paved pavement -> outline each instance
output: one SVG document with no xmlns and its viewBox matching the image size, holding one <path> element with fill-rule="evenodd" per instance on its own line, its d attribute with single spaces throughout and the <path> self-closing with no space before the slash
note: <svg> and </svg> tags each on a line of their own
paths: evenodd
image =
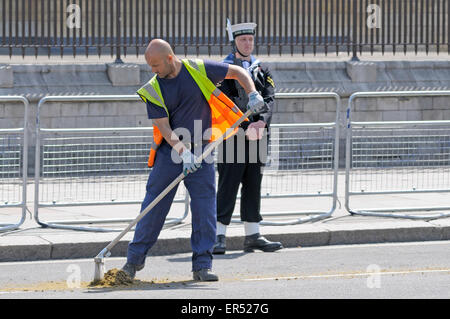
<svg viewBox="0 0 450 319">
<path fill-rule="evenodd" d="M 269 298 L 274 300 L 307 298 L 320 299 L 338 298 L 343 299 L 362 299 L 371 298 L 393 299 L 416 298 L 435 299 L 450 298 L 450 257 L 448 253 L 450 241 L 427 241 L 420 242 L 350 245 L 338 245 L 315 247 L 289 248 L 272 253 L 229 251 L 224 255 L 214 256 L 213 270 L 220 278 L 218 282 L 197 282 L 192 280 L 190 253 L 176 254 L 168 256 L 153 256 L 146 261 L 146 267 L 137 273 L 134 285 L 116 287 L 104 286 L 88 287 L 94 276 L 93 258 L 0 263 L 0 299 L 28 299 L 33 298 L 56 299 L 95 299 L 99 298 L 116 299 L 159 300 L 168 298 L 172 301 L 167 314 L 175 310 L 173 318 L 180 318 L 181 307 L 198 298 L 201 305 L 205 300 L 223 303 L 248 303 L 248 299 L 253 299 L 252 303 L 267 302 Z M 125 262 L 123 256 L 106 259 L 105 266 L 106 270 L 122 267 Z M 281 317 L 269 299 L 272 318 Z M 289 310 L 299 310 L 297 301 Z M 217 312 L 216 317 L 224 318 Z"/>
<path fill-rule="evenodd" d="M 385 217 L 373 217 L 349 214 L 344 207 L 343 185 L 344 181 L 341 171 L 339 178 L 338 206 L 330 217 L 319 221 L 279 226 L 261 226 L 261 233 L 271 240 L 281 241 L 285 247 L 300 247 L 374 243 L 450 240 L 450 217 L 431 220 L 416 220 Z M 0 233 L 0 262 L 15 261 L 79 258 L 93 258 L 128 224 L 123 222 L 109 225 L 83 225 L 89 227 L 106 227 L 113 228 L 118 231 L 101 232 L 93 232 L 40 227 L 29 213 L 23 224 L 16 230 Z M 134 205 L 113 205 L 42 208 L 39 216 L 42 221 L 65 219 L 125 218 L 132 219 L 139 212 L 139 204 Z M 448 193 L 425 194 L 398 194 L 378 196 L 358 196 L 351 200 L 352 207 L 379 207 L 385 205 L 401 207 L 418 205 L 423 207 L 432 206 L 448 206 Z M 312 209 L 313 206 L 326 212 L 331 206 L 331 199 L 313 198 L 279 198 L 262 200 L 262 212 L 272 211 L 278 214 L 265 217 L 265 221 L 278 222 L 294 222 L 307 216 L 303 215 L 282 215 L 285 211 Z M 166 225 L 161 233 L 158 241 L 149 253 L 152 255 L 163 255 L 190 252 L 190 214 L 180 224 Z M 227 245 L 230 250 L 241 250 L 244 238 L 243 225 L 239 223 L 232 223 L 227 232 Z M 0 223 L 16 221 L 20 220 L 20 209 L 0 208 Z M 134 233 L 130 232 L 112 249 L 112 256 L 125 256 L 128 243 Z M 184 206 L 181 202 L 173 205 L 168 217 L 175 218 L 183 216 Z M 435 215 L 441 212 L 417 212 L 421 215 Z M 33 202 L 28 202 L 29 209 L 33 208 Z"/>
</svg>

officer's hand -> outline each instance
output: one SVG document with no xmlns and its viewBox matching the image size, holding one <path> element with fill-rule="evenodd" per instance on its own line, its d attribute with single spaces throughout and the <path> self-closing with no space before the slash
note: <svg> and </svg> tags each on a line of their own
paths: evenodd
<svg viewBox="0 0 450 319">
<path fill-rule="evenodd" d="M 184 149 L 180 156 L 181 156 L 183 163 L 183 172 L 186 177 L 188 175 L 187 174 L 195 172 L 197 170 L 201 167 L 201 163 L 197 163 L 197 157 L 193 154 L 187 149 Z"/>
<path fill-rule="evenodd" d="M 245 133 L 248 140 L 254 141 L 255 140 L 259 140 L 262 138 L 266 124 L 262 120 L 258 120 L 260 121 L 250 123 Z"/>
<path fill-rule="evenodd" d="M 261 95 L 256 91 L 254 91 L 248 94 L 249 101 L 248 104 L 248 109 L 252 111 L 254 113 L 260 112 L 263 108 L 265 104 L 264 105 L 264 100 Z"/>
</svg>

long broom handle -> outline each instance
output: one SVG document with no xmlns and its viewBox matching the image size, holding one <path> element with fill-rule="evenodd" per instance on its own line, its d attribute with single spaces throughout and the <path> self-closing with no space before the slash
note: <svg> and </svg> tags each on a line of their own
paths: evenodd
<svg viewBox="0 0 450 319">
<path fill-rule="evenodd" d="M 119 241 L 126 233 L 130 231 L 132 227 L 136 225 L 158 202 L 179 183 L 183 180 L 185 176 L 183 172 L 174 180 L 152 201 L 131 223 L 112 241 L 95 257 L 102 259 Z M 214 148 L 221 144 L 228 133 L 238 127 L 246 118 L 252 114 L 252 110 L 248 110 L 245 114 L 238 119 L 222 136 L 207 146 L 207 147 L 200 157 L 197 158 L 197 162 L 200 163 L 212 152 Z"/>
</svg>

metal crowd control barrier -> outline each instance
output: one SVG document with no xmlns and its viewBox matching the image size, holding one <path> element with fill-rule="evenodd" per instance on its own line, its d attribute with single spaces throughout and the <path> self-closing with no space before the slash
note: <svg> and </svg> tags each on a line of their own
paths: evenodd
<svg viewBox="0 0 450 319">
<path fill-rule="evenodd" d="M 50 129 L 41 127 L 40 112 L 46 102 L 118 102 L 141 101 L 137 95 L 97 95 L 95 96 L 49 96 L 41 99 L 38 104 L 36 130 L 35 195 L 34 214 L 36 222 L 43 227 L 103 232 L 118 230 L 105 227 L 78 226 L 88 224 L 128 223 L 134 219 L 130 218 L 42 221 L 39 216 L 39 207 L 50 207 L 87 206 L 122 204 L 137 204 L 142 202 L 148 175 L 150 170 L 147 166 L 147 161 L 152 139 L 152 128 L 108 128 Z M 178 191 L 174 202 L 180 202 L 185 203 L 184 215 L 178 218 L 168 218 L 165 225 L 180 223 L 188 215 L 189 205 L 187 191 L 183 194 L 184 188 Z"/>
<path fill-rule="evenodd" d="M 312 198 L 327 197 L 331 198 L 331 207 L 326 211 L 303 210 L 268 212 L 260 212 L 263 217 L 301 216 L 300 217 L 285 221 L 272 221 L 264 220 L 259 224 L 266 225 L 291 225 L 317 221 L 330 217 L 337 207 L 337 190 L 339 155 L 339 115 L 341 107 L 341 100 L 338 94 L 331 92 L 322 92 L 320 93 L 279 93 L 275 94 L 275 99 L 303 99 L 326 98 L 334 99 L 336 103 L 336 109 L 335 122 L 326 123 L 284 124 L 272 124 L 269 151 L 270 162 L 264 169 L 262 184 L 261 199 L 288 198 Z M 240 219 L 233 218 L 232 222 L 240 222 Z"/>
<path fill-rule="evenodd" d="M 20 221 L 15 224 L 0 224 L 0 231 L 7 231 L 17 229 L 24 221 L 26 216 L 27 184 L 28 149 L 27 126 L 27 119 L 29 103 L 27 99 L 21 96 L 0 96 L 0 102 L 21 102 L 24 106 L 24 123 L 22 128 L 0 129 L 0 208 L 5 207 L 22 207 L 22 213 Z"/>
<path fill-rule="evenodd" d="M 350 196 L 382 195 L 387 194 L 426 194 L 450 192 L 450 121 L 408 121 L 374 122 L 357 122 L 350 120 L 354 102 L 358 98 L 399 97 L 427 97 L 450 96 L 450 91 L 394 91 L 392 92 L 359 92 L 352 95 L 349 99 L 347 112 L 345 206 L 350 213 L 368 216 L 374 216 L 430 220 L 450 216 L 450 213 L 430 214 L 421 215 L 412 213 L 428 211 L 443 211 L 450 210 L 450 206 L 442 207 L 407 207 L 395 208 L 391 207 L 368 209 L 350 207 Z"/>
</svg>

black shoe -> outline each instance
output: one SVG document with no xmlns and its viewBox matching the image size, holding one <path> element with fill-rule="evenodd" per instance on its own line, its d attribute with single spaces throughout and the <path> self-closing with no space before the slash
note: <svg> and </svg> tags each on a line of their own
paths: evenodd
<svg viewBox="0 0 450 319">
<path fill-rule="evenodd" d="M 282 244 L 279 242 L 273 242 L 269 241 L 258 233 L 248 236 L 245 237 L 244 246 L 244 251 L 247 252 L 252 252 L 256 249 L 262 250 L 264 252 L 273 252 L 279 250 L 283 248 Z"/>
<path fill-rule="evenodd" d="M 193 272 L 193 279 L 199 281 L 217 281 L 219 280 L 218 276 L 209 269 L 205 269 L 207 268 L 196 271 Z"/>
<path fill-rule="evenodd" d="M 226 240 L 225 235 L 217 235 L 216 239 L 216 243 L 214 245 L 212 254 L 225 254 L 226 248 Z"/>
<path fill-rule="evenodd" d="M 136 271 L 139 271 L 143 269 L 146 263 L 139 265 L 132 264 L 127 262 L 122 268 L 123 271 L 132 279 L 134 279 L 136 274 Z"/>
</svg>

